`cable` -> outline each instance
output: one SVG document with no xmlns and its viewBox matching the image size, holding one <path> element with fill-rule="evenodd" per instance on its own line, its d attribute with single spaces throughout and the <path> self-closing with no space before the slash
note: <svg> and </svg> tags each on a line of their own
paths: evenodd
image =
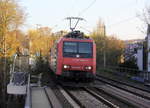
<svg viewBox="0 0 150 108">
<path fill-rule="evenodd" d="M 76 7 L 76 5 L 78 1 L 79 0 L 73 0 L 72 3 L 71 8 L 69 14 L 69 16 L 71 12 L 72 13 Z"/>
<path fill-rule="evenodd" d="M 91 34 L 93 32 L 89 30 L 88 29 L 81 26 L 78 28 L 80 28 L 86 31 Z"/>
<path fill-rule="evenodd" d="M 97 1 L 95 0 L 91 2 L 89 6 L 81 11 L 78 16 L 80 16 L 84 13 L 93 5 L 95 5 L 93 4 Z"/>
<path fill-rule="evenodd" d="M 127 22 L 137 17 L 135 16 L 128 18 L 124 20 L 122 20 L 116 23 L 109 25 L 107 26 L 109 27 L 118 25 L 122 23 Z"/>
<path fill-rule="evenodd" d="M 76 2 L 74 2 L 78 0 L 71 0 L 71 2 L 69 6 L 68 7 L 68 11 L 67 9 L 65 16 L 64 14 L 65 18 L 67 16 L 71 16 L 73 12 L 76 5 Z"/>
</svg>

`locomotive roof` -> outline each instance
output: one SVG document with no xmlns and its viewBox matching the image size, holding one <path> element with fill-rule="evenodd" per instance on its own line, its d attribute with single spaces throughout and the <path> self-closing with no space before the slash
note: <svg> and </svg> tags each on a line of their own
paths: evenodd
<svg viewBox="0 0 150 108">
<path fill-rule="evenodd" d="M 84 39 L 89 39 L 89 37 L 85 36 L 83 32 L 77 31 L 73 31 L 69 33 L 64 36 L 66 38 L 71 38 Z"/>
<path fill-rule="evenodd" d="M 75 31 L 71 32 L 65 35 L 57 40 L 56 39 L 56 43 L 59 43 L 61 41 L 65 41 L 63 40 L 70 41 L 81 41 L 85 40 L 86 41 L 93 42 L 94 40 L 92 38 L 85 36 L 83 32 L 78 31 Z"/>
</svg>

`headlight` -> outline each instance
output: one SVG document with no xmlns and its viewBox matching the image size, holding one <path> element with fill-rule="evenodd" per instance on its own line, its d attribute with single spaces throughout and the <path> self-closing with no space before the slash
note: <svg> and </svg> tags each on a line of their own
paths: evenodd
<svg viewBox="0 0 150 108">
<path fill-rule="evenodd" d="M 70 68 L 70 66 L 68 65 L 63 65 L 63 68 L 66 69 Z"/>
<path fill-rule="evenodd" d="M 86 68 L 90 69 L 88 70 L 91 70 L 93 68 L 90 66 Z"/>
<path fill-rule="evenodd" d="M 87 70 L 91 70 L 92 68 L 92 66 L 85 66 L 86 71 Z"/>
<path fill-rule="evenodd" d="M 67 68 L 67 65 L 64 65 L 64 68 Z"/>
</svg>

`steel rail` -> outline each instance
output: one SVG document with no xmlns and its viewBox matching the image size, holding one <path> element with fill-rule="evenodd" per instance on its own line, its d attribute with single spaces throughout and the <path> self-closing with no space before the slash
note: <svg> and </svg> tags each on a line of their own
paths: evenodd
<svg viewBox="0 0 150 108">
<path fill-rule="evenodd" d="M 68 91 L 70 90 L 65 89 L 67 88 L 62 87 L 68 94 L 81 108 L 86 108 L 85 105 L 82 104 L 73 94 Z"/>
<path fill-rule="evenodd" d="M 135 108 L 138 107 L 125 100 L 121 99 L 121 98 L 116 96 L 111 93 L 107 92 L 100 88 L 94 87 L 97 91 L 98 92 L 100 92 L 109 96 L 117 100 L 117 101 L 121 101 L 120 102 L 125 104 L 129 106 L 131 106 L 131 108 Z"/>
<path fill-rule="evenodd" d="M 148 90 L 138 87 L 134 86 L 130 84 L 128 84 L 124 82 L 120 81 L 116 81 L 116 80 L 105 77 L 97 74 L 96 76 L 106 79 L 119 83 L 125 85 L 138 89 L 143 91 L 146 92 L 150 93 L 150 90 Z"/>
<path fill-rule="evenodd" d="M 107 100 L 101 96 L 91 90 L 87 88 L 83 88 L 84 90 L 93 96 L 97 99 L 104 103 L 106 105 L 112 108 L 118 108 L 120 107 L 116 105 Z"/>
<path fill-rule="evenodd" d="M 150 100 L 150 97 L 147 96 L 145 96 L 135 92 L 135 91 L 127 90 L 127 89 L 120 87 L 118 85 L 112 84 L 113 83 L 108 82 L 101 79 L 97 78 L 97 80 L 108 84 L 115 87 L 125 91 L 134 94 L 135 95 L 141 97 L 148 100 Z M 136 89 L 143 91 L 144 90 L 138 89 L 138 88 L 135 88 Z M 120 83 L 120 84 L 123 84 L 123 83 Z M 132 87 L 132 86 L 129 86 L 129 87 Z M 127 87 L 128 85 L 126 85 Z M 117 82 L 117 81 L 116 81 Z M 119 82 L 118 82 L 119 83 Z M 134 88 L 134 87 L 133 87 Z M 144 92 L 145 92 L 145 91 Z"/>
<path fill-rule="evenodd" d="M 48 100 L 51 107 L 52 108 L 54 108 L 49 96 L 45 88 L 44 87 L 44 91 Z"/>
</svg>

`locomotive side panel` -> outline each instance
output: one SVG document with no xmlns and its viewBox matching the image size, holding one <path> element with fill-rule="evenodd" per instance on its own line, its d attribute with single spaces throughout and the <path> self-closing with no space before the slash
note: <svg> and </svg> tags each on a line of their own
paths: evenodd
<svg viewBox="0 0 150 108">
<path fill-rule="evenodd" d="M 96 74 L 96 45 L 93 41 L 93 74 Z"/>
<path fill-rule="evenodd" d="M 57 64 L 56 71 L 56 75 L 61 75 L 62 71 L 62 59 L 63 61 L 62 53 L 62 49 L 63 45 L 62 47 L 63 43 L 61 39 L 58 43 L 57 48 Z"/>
<path fill-rule="evenodd" d="M 57 45 L 56 43 L 52 49 L 51 47 L 50 56 L 50 63 L 49 61 L 50 67 L 53 71 L 54 72 L 56 72 L 57 60 Z"/>
</svg>

